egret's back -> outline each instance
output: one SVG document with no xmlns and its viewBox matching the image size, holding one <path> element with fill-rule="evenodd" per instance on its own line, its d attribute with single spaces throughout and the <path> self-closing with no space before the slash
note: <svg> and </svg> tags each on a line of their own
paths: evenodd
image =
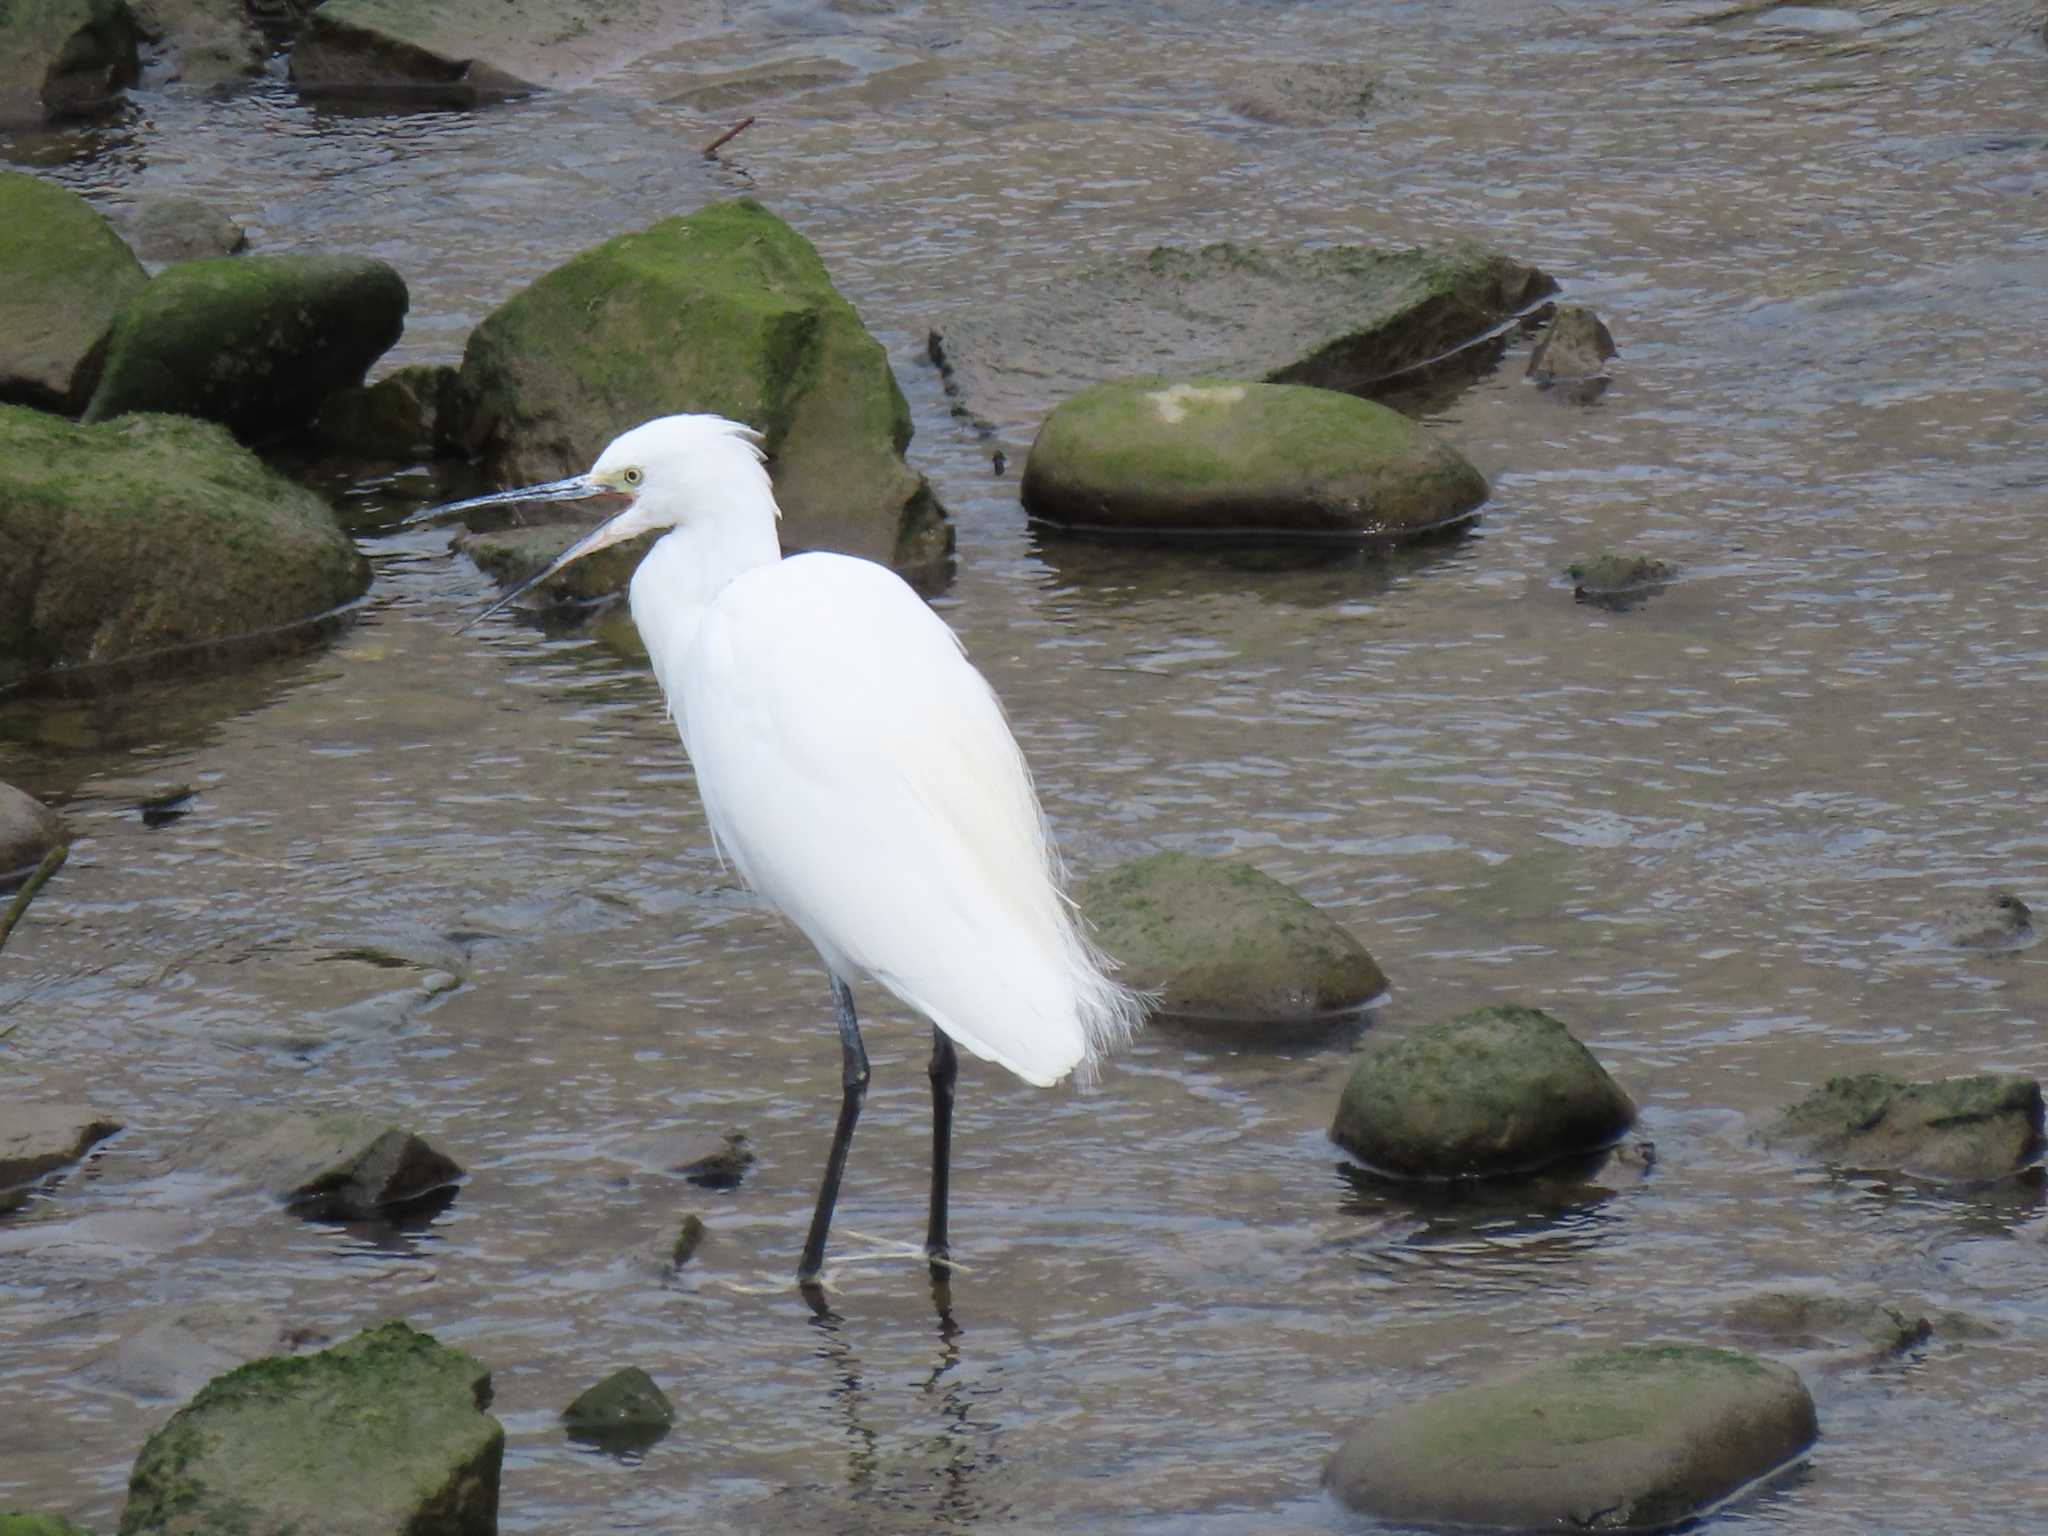
<svg viewBox="0 0 2048 1536">
<path fill-rule="evenodd" d="M 811 553 L 747 571 L 724 586 L 704 611 L 681 665 L 663 671 L 715 839 L 751 886 L 788 916 L 842 978 L 870 975 L 968 1050 L 1045 1086 L 1123 1041 L 1142 1011 L 1137 997 L 1114 982 L 1078 928 L 1025 766 L 992 690 L 964 657 L 953 634 L 893 572 L 852 557 Z"/>
</svg>

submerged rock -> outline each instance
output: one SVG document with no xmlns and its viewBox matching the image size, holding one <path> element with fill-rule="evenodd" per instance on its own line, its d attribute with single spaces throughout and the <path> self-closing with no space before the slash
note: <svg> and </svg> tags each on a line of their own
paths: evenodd
<svg viewBox="0 0 2048 1536">
<path fill-rule="evenodd" d="M 1604 375 L 1606 360 L 1618 355 L 1610 330 L 1591 309 L 1576 305 L 1559 305 L 1532 350 L 1527 371 L 1529 377 L 1539 383 L 1586 381 Z"/>
<path fill-rule="evenodd" d="M 75 193 L 28 173 L 0 170 L 0 400 L 73 414 L 84 408 L 103 361 L 108 334 L 124 302 L 148 281 L 140 262 L 99 212 Z"/>
<path fill-rule="evenodd" d="M 727 1132 L 715 1146 L 685 1155 L 674 1170 L 692 1184 L 702 1188 L 717 1189 L 735 1189 L 758 1160 L 744 1132 Z"/>
<path fill-rule="evenodd" d="M 2015 894 L 2003 891 L 1967 894 L 1944 905 L 1937 922 L 1944 941 L 1958 948 L 1996 951 L 2021 947 L 2035 937 L 2031 908 Z"/>
<path fill-rule="evenodd" d="M 95 1144 L 123 1128 L 120 1121 L 83 1106 L 57 1103 L 0 1106 L 0 1207 L 4 1207 L 4 1192 L 17 1188 L 84 1157 Z"/>
<path fill-rule="evenodd" d="M 675 1410 L 669 1398 L 643 1369 L 627 1366 L 581 1393 L 563 1412 L 562 1417 L 570 1437 L 614 1453 L 644 1450 L 667 1434 L 675 1421 Z"/>
<path fill-rule="evenodd" d="M 136 251 L 144 260 L 165 264 L 226 257 L 240 253 L 247 245 L 246 231 L 230 217 L 208 203 L 189 197 L 158 197 L 143 202 L 128 219 L 127 234 Z"/>
<path fill-rule="evenodd" d="M 605 242 L 542 277 L 487 318 L 469 338 L 456 395 L 451 438 L 480 459 L 489 483 L 508 487 L 583 472 L 613 436 L 652 417 L 681 412 L 716 412 L 764 431 L 787 549 L 824 548 L 866 556 L 911 573 L 943 563 L 952 533 L 923 478 L 903 460 L 911 430 L 908 409 L 882 349 L 834 287 L 810 242 L 757 203 L 742 198 Z"/>
<path fill-rule="evenodd" d="M 409 301 L 405 283 L 388 264 L 372 258 L 340 254 L 225 258 L 182 263 L 164 270 L 122 308 L 109 339 L 105 368 L 83 419 L 93 423 L 131 412 L 169 412 L 220 421 L 244 439 L 257 439 L 306 424 L 332 391 L 361 383 L 368 367 L 399 338 Z"/>
<path fill-rule="evenodd" d="M 1058 524 L 1149 535 L 1297 535 L 1394 540 L 1417 536 L 1470 518 L 1488 493 L 1485 481 L 1459 454 L 1398 413 L 1366 400 L 1324 389 L 1215 379 L 1175 382 L 1150 378 L 1097 385 L 1064 402 L 1048 416 L 1032 446 L 1020 493 L 1030 514 Z"/>
<path fill-rule="evenodd" d="M 1795 1104 L 1762 1134 L 1768 1144 L 1791 1148 L 1837 1167 L 1859 1171 L 1896 1172 L 1940 1182 L 1984 1182 L 2010 1174 L 2030 1161 L 2041 1148 L 2044 1105 L 2039 1081 L 2016 1076 L 1985 1075 L 1916 1083 L 1875 1073 L 1836 1077 Z"/>
<path fill-rule="evenodd" d="M 1168 377 L 1218 376 L 1314 386 L 1376 397 L 1412 386 L 1422 366 L 1484 368 L 1499 355 L 1501 327 L 1554 289 L 1554 281 L 1537 269 L 1468 242 L 1402 251 L 1346 246 L 1314 249 L 1217 244 L 1193 251 L 1169 248 L 1068 272 L 1034 293 L 947 316 L 934 326 L 928 344 L 960 411 L 997 433 L 1027 438 L 1051 405 L 1091 384 L 1127 377 L 1135 363 Z"/>
<path fill-rule="evenodd" d="M 1611 611 L 1624 611 L 1666 589 L 1677 573 L 1673 567 L 1664 561 L 1649 557 L 1609 552 L 1568 566 L 1565 573 L 1573 583 L 1574 600 Z"/>
<path fill-rule="evenodd" d="M 1097 875 L 1078 890 L 1075 898 L 1099 945 L 1121 965 L 1120 980 L 1158 995 L 1157 1012 L 1162 1019 L 1246 1043 L 1275 1043 L 1328 1029 L 1335 1018 L 1348 1017 L 1387 991 L 1386 975 L 1353 936 L 1292 889 L 1247 865 L 1164 851 Z"/>
<path fill-rule="evenodd" d="M 0 884 L 34 869 L 51 850 L 69 843 L 69 832 L 61 816 L 37 800 L 11 785 L 0 782 Z M 0 1138 L 4 1138 L 5 1130 L 0 1128 Z"/>
<path fill-rule="evenodd" d="M 1369 116 L 1383 87 L 1379 68 L 1352 62 L 1326 60 L 1277 65 L 1255 65 L 1235 82 L 1230 102 L 1232 111 L 1261 123 L 1280 126 L 1313 127 L 1354 125 Z"/>
<path fill-rule="evenodd" d="M 334 1220 L 366 1219 L 438 1196 L 453 1188 L 464 1172 L 456 1162 L 421 1137 L 375 1117 L 348 1111 L 245 1110 L 221 1113 L 198 1130 L 178 1154 L 179 1167 L 233 1176 L 239 1182 L 264 1189 L 307 1218 Z"/>
<path fill-rule="evenodd" d="M 1651 1531 L 1685 1522 L 1802 1454 L 1818 1434 L 1814 1404 L 1798 1375 L 1783 1365 L 1724 1350 L 1685 1345 L 1630 1346 L 1574 1357 L 1495 1382 L 1472 1385 L 1395 1407 L 1354 1429 L 1327 1465 L 1323 1483 L 1350 1508 L 1389 1522 L 1512 1530 Z"/>
<path fill-rule="evenodd" d="M 1775 1291 L 1751 1296 L 1728 1310 L 1728 1323 L 1736 1332 L 1769 1338 L 1782 1348 L 1846 1350 L 1867 1361 L 1891 1358 L 1926 1342 L 1934 1333 L 1934 1322 L 1917 1310 L 1903 1310 L 1871 1300 L 1821 1292 Z"/>
<path fill-rule="evenodd" d="M 117 90 L 135 82 L 139 72 L 138 35 L 127 0 L 37 0 L 0 6 L 0 125 L 52 121 L 104 112 L 113 105 Z M 0 213 L 0 227 L 9 219 Z"/>
<path fill-rule="evenodd" d="M 0 687 L 47 670 L 125 660 L 148 653 L 278 629 L 328 612 L 362 593 L 369 580 L 368 566 L 320 498 L 271 471 L 217 426 L 188 419 L 141 415 L 87 428 L 19 407 L 0 406 Z"/>
<path fill-rule="evenodd" d="M 214 1379 L 149 1439 L 135 1461 L 120 1525 L 122 1536 L 156 1533 L 320 1531 L 326 1536 L 388 1536 L 395 1532 L 433 1532 L 437 1536 L 489 1536 L 495 1532 L 505 1431 L 488 1413 L 491 1375 L 481 1363 L 396 1320 L 315 1355 L 263 1358 Z"/>
<path fill-rule="evenodd" d="M 1559 1021 L 1536 1009 L 1510 1005 L 1480 1009 L 1368 1047 L 1345 1086 L 1329 1135 L 1375 1171 L 1402 1177 L 1438 1179 L 1511 1175 L 1603 1148 L 1618 1139 L 1635 1120 L 1635 1106 L 1585 1046 Z"/>
</svg>

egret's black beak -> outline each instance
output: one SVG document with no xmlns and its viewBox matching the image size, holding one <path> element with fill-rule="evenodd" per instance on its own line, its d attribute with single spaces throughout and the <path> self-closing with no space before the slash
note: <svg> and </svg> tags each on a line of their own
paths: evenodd
<svg viewBox="0 0 2048 1536">
<path fill-rule="evenodd" d="M 550 501 L 577 501 L 623 494 L 618 487 L 583 475 L 526 487 L 515 488 L 421 510 L 406 518 L 403 525 L 417 524 L 475 508 L 521 502 Z M 630 523 L 637 504 L 630 504 L 570 546 L 543 567 L 502 593 L 496 600 L 461 626 L 463 631 L 506 606 L 582 556 L 642 531 L 638 523 Z"/>
</svg>

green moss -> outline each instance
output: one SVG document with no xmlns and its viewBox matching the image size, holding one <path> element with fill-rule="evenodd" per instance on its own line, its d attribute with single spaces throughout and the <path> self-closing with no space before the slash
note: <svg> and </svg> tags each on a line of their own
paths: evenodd
<svg viewBox="0 0 2048 1536">
<path fill-rule="evenodd" d="M 102 216 L 80 196 L 28 173 L 0 171 L 0 399 L 68 412 L 81 409 L 95 379 L 109 330 L 123 303 L 147 282 L 142 266 Z"/>
</svg>

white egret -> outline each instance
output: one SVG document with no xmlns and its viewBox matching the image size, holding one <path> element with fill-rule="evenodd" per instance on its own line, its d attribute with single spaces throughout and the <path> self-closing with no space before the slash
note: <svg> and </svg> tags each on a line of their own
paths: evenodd
<svg viewBox="0 0 2048 1536">
<path fill-rule="evenodd" d="M 829 972 L 842 1050 L 842 1103 L 797 1279 L 815 1282 L 869 1072 L 850 985 L 871 978 L 932 1023 L 933 1158 L 926 1254 L 946 1257 L 949 1151 L 958 1046 L 1048 1087 L 1126 1039 L 1144 1000 L 1115 981 L 1079 926 L 1030 777 L 995 695 L 945 623 L 890 569 L 832 552 L 780 557 L 774 496 L 756 431 L 713 415 L 676 415 L 647 422 L 612 441 L 587 474 L 428 509 L 419 519 L 497 503 L 625 495 L 630 503 L 493 604 L 489 613 L 582 556 L 644 532 L 666 528 L 631 578 L 630 607 L 694 771 L 714 843 L 743 879 L 810 939 Z"/>
</svg>

